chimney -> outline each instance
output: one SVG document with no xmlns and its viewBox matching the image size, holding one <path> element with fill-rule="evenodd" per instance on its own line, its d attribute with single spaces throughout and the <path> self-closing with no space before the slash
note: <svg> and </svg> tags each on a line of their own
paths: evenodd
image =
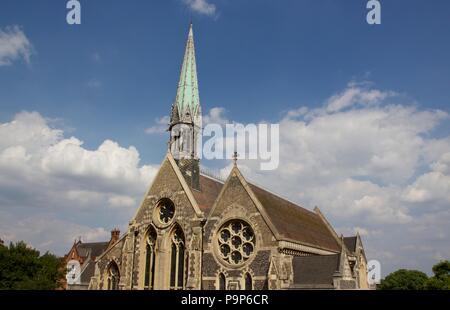
<svg viewBox="0 0 450 310">
<path fill-rule="evenodd" d="M 112 244 L 119 240 L 120 234 L 120 230 L 116 228 L 114 228 L 111 232 L 111 237 L 110 244 Z"/>
</svg>

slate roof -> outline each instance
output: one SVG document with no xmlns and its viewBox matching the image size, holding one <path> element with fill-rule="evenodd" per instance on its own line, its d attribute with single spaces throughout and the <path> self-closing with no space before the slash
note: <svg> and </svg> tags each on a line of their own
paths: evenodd
<svg viewBox="0 0 450 310">
<path fill-rule="evenodd" d="M 213 179 L 204 175 L 200 175 L 199 181 L 200 183 L 200 190 L 198 190 L 191 188 L 194 197 L 198 204 L 200 209 L 207 215 L 208 215 L 211 209 L 223 186 L 223 183 Z"/>
<path fill-rule="evenodd" d="M 251 189 L 264 208 L 278 232 L 286 238 L 305 244 L 316 246 L 333 251 L 339 252 L 341 248 L 319 215 L 265 190 L 255 185 L 249 183 Z M 201 210 L 208 215 L 224 184 L 221 182 L 212 178 L 201 174 L 200 177 L 200 191 L 191 188 L 193 194 Z"/>
<path fill-rule="evenodd" d="M 334 251 L 340 251 L 340 246 L 324 222 L 319 215 L 265 190 L 252 184 L 249 184 L 252 190 L 265 209 L 272 222 L 276 228 L 284 237 L 298 241 L 302 243 L 319 246 L 326 249 Z"/>
<path fill-rule="evenodd" d="M 344 243 L 349 251 L 354 252 L 356 251 L 357 236 L 353 236 L 351 237 L 344 237 Z"/>
<path fill-rule="evenodd" d="M 86 266 L 83 266 L 83 269 L 80 278 L 81 283 L 85 283 L 89 284 L 90 281 L 92 276 L 94 276 L 95 270 L 95 261 L 93 260 L 89 260 L 86 264 Z"/>
<path fill-rule="evenodd" d="M 335 272 L 339 270 L 340 258 L 340 254 L 334 254 L 332 255 L 297 256 L 293 257 L 294 285 L 297 286 L 320 286 L 324 287 L 328 285 L 333 286 L 333 276 Z"/>
<path fill-rule="evenodd" d="M 109 244 L 109 242 L 95 242 L 93 243 L 81 243 L 76 246 L 77 251 L 79 255 L 83 257 L 87 257 L 90 256 L 94 258 L 102 254 L 107 248 Z"/>
</svg>

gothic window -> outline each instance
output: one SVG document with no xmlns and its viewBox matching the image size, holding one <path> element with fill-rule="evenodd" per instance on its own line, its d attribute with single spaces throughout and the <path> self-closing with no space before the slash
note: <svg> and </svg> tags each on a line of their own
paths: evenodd
<svg viewBox="0 0 450 310">
<path fill-rule="evenodd" d="M 115 262 L 111 262 L 108 268 L 108 276 L 107 280 L 108 286 L 107 284 L 108 290 L 117 290 L 119 289 L 119 285 L 120 277 L 119 270 L 117 265 Z"/>
<path fill-rule="evenodd" d="M 177 226 L 173 232 L 171 238 L 171 260 L 170 283 L 170 289 L 177 290 L 184 288 L 184 254 L 185 250 L 184 237 L 183 233 L 180 227 Z"/>
<path fill-rule="evenodd" d="M 170 199 L 162 199 L 158 204 L 157 208 L 158 216 L 159 221 L 163 224 L 167 224 L 170 223 L 174 216 L 175 211 L 175 207 L 173 203 Z"/>
<path fill-rule="evenodd" d="M 249 259 L 254 251 L 255 245 L 255 238 L 253 230 L 248 223 L 241 220 L 232 220 L 223 225 L 219 230 L 218 239 L 219 252 L 222 259 L 232 265 L 240 265 Z"/>
<path fill-rule="evenodd" d="M 144 288 L 150 290 L 154 288 L 155 270 L 155 261 L 156 253 L 155 249 L 156 241 L 156 233 L 154 229 L 150 228 L 148 232 L 146 237 L 145 260 L 145 279 Z"/>
<path fill-rule="evenodd" d="M 226 279 L 224 274 L 223 273 L 219 273 L 219 290 L 226 290 Z"/>
<path fill-rule="evenodd" d="M 254 289 L 252 287 L 252 278 L 250 274 L 249 273 L 245 273 L 244 280 L 244 289 L 246 290 L 250 290 Z"/>
</svg>

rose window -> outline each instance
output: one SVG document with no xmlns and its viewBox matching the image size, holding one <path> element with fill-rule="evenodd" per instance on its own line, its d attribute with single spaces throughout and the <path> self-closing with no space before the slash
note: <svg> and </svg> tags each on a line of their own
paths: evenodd
<svg viewBox="0 0 450 310">
<path fill-rule="evenodd" d="M 167 199 L 162 199 L 158 205 L 158 213 L 160 222 L 164 224 L 167 224 L 173 219 L 175 211 L 175 207 L 171 200 Z"/>
<path fill-rule="evenodd" d="M 233 265 L 238 265 L 248 260 L 254 251 L 255 247 L 255 238 L 253 230 L 248 223 L 241 220 L 234 220 L 228 222 L 220 228 L 218 236 L 218 242 L 220 255 L 223 260 Z"/>
</svg>

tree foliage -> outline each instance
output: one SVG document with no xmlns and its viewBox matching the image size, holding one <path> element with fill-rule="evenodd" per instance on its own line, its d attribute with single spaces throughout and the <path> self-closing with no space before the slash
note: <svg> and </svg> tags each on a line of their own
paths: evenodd
<svg viewBox="0 0 450 310">
<path fill-rule="evenodd" d="M 442 261 L 438 264 L 434 265 L 432 269 L 434 274 L 434 277 L 429 278 L 429 279 L 426 284 L 426 289 L 433 290 L 450 290 L 450 261 L 446 260 L 448 261 Z"/>
<path fill-rule="evenodd" d="M 22 241 L 15 244 L 11 243 L 9 247 L 5 246 L 0 246 L 0 289 L 15 290 L 52 290 L 58 288 L 64 275 L 64 271 L 61 259 L 48 252 L 41 256 L 39 251 L 29 247 Z"/>
<path fill-rule="evenodd" d="M 425 285 L 428 279 L 427 275 L 425 273 L 415 270 L 411 270 L 401 269 L 390 274 L 383 279 L 378 287 L 379 289 L 384 290 L 421 290 L 425 288 Z"/>
<path fill-rule="evenodd" d="M 425 273 L 415 270 L 411 270 L 401 269 L 390 274 L 383 279 L 376 289 L 387 290 L 450 290 L 450 261 L 442 261 L 432 267 L 434 276 L 429 278 Z"/>
</svg>

